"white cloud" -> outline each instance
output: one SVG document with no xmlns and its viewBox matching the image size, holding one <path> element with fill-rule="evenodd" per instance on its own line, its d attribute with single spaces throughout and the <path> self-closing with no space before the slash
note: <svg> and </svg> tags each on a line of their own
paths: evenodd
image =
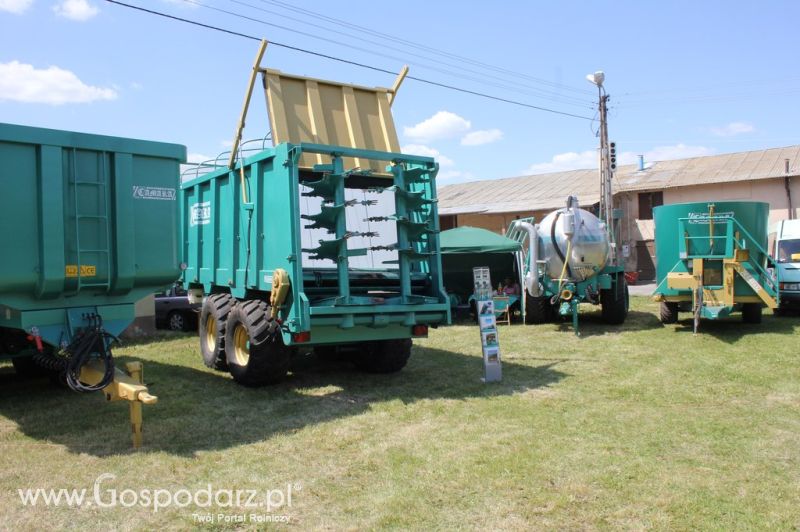
<svg viewBox="0 0 800 532">
<path fill-rule="evenodd" d="M 413 141 L 423 143 L 439 140 L 451 139 L 463 135 L 471 129 L 471 122 L 453 113 L 446 111 L 439 111 L 431 117 L 413 126 L 408 126 L 404 127 L 404 135 Z"/>
<path fill-rule="evenodd" d="M 728 137 L 755 131 L 755 127 L 751 124 L 746 122 L 733 122 L 721 127 L 714 127 L 710 128 L 712 133 L 717 136 Z"/>
<path fill-rule="evenodd" d="M 598 163 L 598 157 L 597 150 L 589 150 L 580 152 L 567 152 L 555 155 L 549 162 L 533 164 L 523 171 L 526 174 L 536 174 L 549 173 L 577 169 L 596 168 Z"/>
<path fill-rule="evenodd" d="M 501 140 L 503 137 L 503 132 L 499 129 L 491 129 L 487 130 L 478 130 L 467 133 L 461 140 L 461 145 L 468 146 L 477 146 L 492 143 Z"/>
<path fill-rule="evenodd" d="M 45 69 L 37 69 L 31 65 L 13 61 L 9 63 L 0 63 L 0 101 L 11 101 L 27 103 L 44 103 L 54 105 L 59 105 L 67 103 L 86 103 L 98 100 L 111 100 L 116 99 L 118 95 L 116 91 L 110 88 L 97 87 L 85 84 L 72 72 L 55 66 L 51 66 Z"/>
<path fill-rule="evenodd" d="M 713 155 L 716 152 L 710 148 L 702 146 L 691 146 L 680 143 L 676 145 L 655 147 L 643 153 L 645 162 L 681 159 Z M 619 159 L 621 164 L 632 164 L 636 162 L 638 158 L 638 154 L 634 152 L 623 152 Z"/>
<path fill-rule="evenodd" d="M 21 14 L 25 12 L 32 4 L 34 0 L 0 0 L 0 11 L 9 12 L 15 14 Z"/>
<path fill-rule="evenodd" d="M 455 164 L 453 160 L 446 156 L 441 154 L 437 149 L 418 144 L 409 144 L 401 148 L 402 153 L 430 157 L 434 158 L 440 165 L 440 167 L 451 167 Z"/>
<path fill-rule="evenodd" d="M 62 0 L 60 3 L 53 6 L 53 11 L 58 15 L 71 20 L 83 22 L 95 16 L 100 11 L 96 7 L 92 5 L 86 0 Z"/>
<path fill-rule="evenodd" d="M 187 153 L 187 163 L 200 163 L 208 161 L 214 158 L 201 153 Z"/>
<path fill-rule="evenodd" d="M 638 161 L 638 155 L 643 155 L 646 162 L 680 159 L 712 155 L 715 150 L 702 146 L 692 146 L 681 143 L 671 146 L 658 146 L 644 152 L 621 152 L 617 157 L 619 165 L 633 164 Z M 567 152 L 556 155 L 548 162 L 534 164 L 525 169 L 522 173 L 529 175 L 548 173 L 580 169 L 596 169 L 599 161 L 597 149 L 578 152 Z"/>
<path fill-rule="evenodd" d="M 474 180 L 475 176 L 471 173 L 458 170 L 440 170 L 436 177 L 437 183 L 449 182 L 447 183 L 460 182 Z"/>
<path fill-rule="evenodd" d="M 440 168 L 436 179 L 438 183 L 470 180 L 474 178 L 473 174 L 459 170 L 455 168 L 455 161 L 440 153 L 439 150 L 420 144 L 408 144 L 401 148 L 402 153 L 432 157 L 439 163 Z"/>
</svg>

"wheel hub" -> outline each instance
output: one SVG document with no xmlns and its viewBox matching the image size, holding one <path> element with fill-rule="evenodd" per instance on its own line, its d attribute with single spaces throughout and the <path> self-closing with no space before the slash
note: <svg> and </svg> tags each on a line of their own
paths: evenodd
<svg viewBox="0 0 800 532">
<path fill-rule="evenodd" d="M 234 356 L 236 365 L 247 366 L 250 356 L 249 351 L 249 337 L 246 329 L 242 324 L 237 324 L 234 334 Z"/>
<path fill-rule="evenodd" d="M 215 318 L 211 315 L 208 315 L 206 322 L 206 343 L 210 351 L 214 351 L 216 349 L 217 335 L 217 327 Z"/>
</svg>

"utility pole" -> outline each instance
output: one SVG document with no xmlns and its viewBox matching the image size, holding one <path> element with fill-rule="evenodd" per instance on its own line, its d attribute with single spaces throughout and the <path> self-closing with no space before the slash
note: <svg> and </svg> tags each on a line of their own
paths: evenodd
<svg viewBox="0 0 800 532">
<path fill-rule="evenodd" d="M 601 70 L 586 76 L 587 80 L 598 87 L 598 96 L 599 100 L 598 107 L 600 121 L 599 136 L 600 140 L 599 157 L 600 199 L 598 217 L 605 223 L 611 249 L 611 265 L 616 266 L 618 261 L 616 235 L 613 213 L 613 204 L 612 181 L 614 171 L 616 167 L 616 146 L 609 143 L 608 136 L 607 111 L 607 104 L 609 97 L 603 86 L 604 74 Z"/>
</svg>

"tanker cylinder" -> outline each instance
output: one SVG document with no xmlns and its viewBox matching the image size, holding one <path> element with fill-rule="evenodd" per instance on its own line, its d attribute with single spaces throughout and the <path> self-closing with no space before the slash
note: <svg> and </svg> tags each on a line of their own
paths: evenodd
<svg viewBox="0 0 800 532">
<path fill-rule="evenodd" d="M 544 272 L 550 279 L 560 279 L 563 271 L 567 271 L 566 277 L 571 281 L 576 282 L 584 281 L 596 275 L 608 263 L 610 250 L 609 239 L 603 223 L 592 213 L 578 207 L 577 199 L 571 196 L 567 202 L 567 206 L 550 213 L 538 224 L 541 246 L 540 260 L 544 261 Z M 566 258 L 567 268 L 563 267 Z M 569 251 L 569 257 L 565 256 Z"/>
</svg>

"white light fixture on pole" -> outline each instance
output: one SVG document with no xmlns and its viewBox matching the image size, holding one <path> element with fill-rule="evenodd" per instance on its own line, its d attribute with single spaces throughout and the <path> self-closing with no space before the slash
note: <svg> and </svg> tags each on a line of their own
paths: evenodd
<svg viewBox="0 0 800 532">
<path fill-rule="evenodd" d="M 602 87 L 605 77 L 603 71 L 596 71 L 595 73 L 586 75 L 586 78 L 589 82 L 599 87 Z"/>
</svg>

